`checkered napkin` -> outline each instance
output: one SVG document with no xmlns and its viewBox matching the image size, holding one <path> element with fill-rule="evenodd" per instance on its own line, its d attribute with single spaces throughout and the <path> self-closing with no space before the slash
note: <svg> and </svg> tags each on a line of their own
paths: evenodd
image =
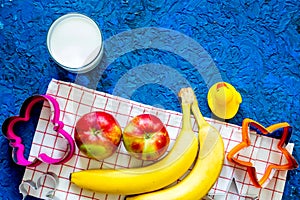
<svg viewBox="0 0 300 200">
<path fill-rule="evenodd" d="M 170 136 L 171 140 L 168 151 L 171 149 L 181 128 L 181 113 L 157 108 L 101 92 L 93 90 L 71 83 L 64 82 L 56 80 L 52 80 L 48 87 L 47 94 L 55 97 L 60 106 L 61 112 L 60 120 L 64 122 L 64 130 L 73 135 L 76 122 L 82 115 L 94 111 L 104 111 L 113 115 L 117 120 L 123 129 L 132 118 L 143 113 L 148 113 L 153 114 L 159 117 L 165 125 Z M 110 200 L 123 199 L 124 197 L 120 195 L 102 194 L 80 188 L 69 182 L 69 176 L 71 172 L 94 168 L 126 168 L 143 166 L 151 163 L 135 159 L 128 154 L 123 145 L 120 145 L 116 153 L 112 156 L 102 161 L 93 160 L 88 158 L 80 152 L 77 147 L 73 158 L 69 161 L 61 165 L 54 165 L 42 164 L 34 168 L 27 167 L 22 181 L 28 180 L 37 181 L 41 175 L 47 172 L 53 172 L 58 176 L 59 182 L 55 191 L 55 199 L 66 200 L 64 199 L 80 200 L 89 199 Z M 287 171 L 275 171 L 271 180 L 267 187 L 260 189 L 254 188 L 251 184 L 246 172 L 245 168 L 231 164 L 225 158 L 225 162 L 219 178 L 209 193 L 212 198 L 217 199 L 247 199 L 247 196 L 254 194 L 265 200 L 277 199 L 281 199 L 283 193 Z M 43 152 L 55 158 L 60 158 L 65 154 L 66 148 L 66 141 L 53 131 L 53 126 L 50 122 L 50 107 L 45 103 L 42 110 L 32 143 L 29 159 L 32 160 L 39 154 Z M 255 160 L 255 165 L 257 168 L 259 176 L 263 174 L 268 163 L 282 163 L 286 162 L 284 156 L 277 150 L 276 146 L 278 140 L 261 136 L 256 134 L 251 134 L 252 146 L 240 152 L 239 158 Z M 217 121 L 211 119 L 207 119 L 209 123 L 216 127 L 220 132 L 224 140 L 226 154 L 241 141 L 241 127 L 234 125 Z M 36 190 L 32 188 L 28 188 L 28 195 L 34 196 L 43 199 L 47 199 L 46 195 L 53 190 L 53 183 L 46 177 L 41 187 Z M 193 130 L 197 133 L 197 125 L 192 117 Z M 288 144 L 287 148 L 291 153 L 293 148 L 293 144 Z M 234 184 L 235 189 L 231 189 Z"/>
</svg>

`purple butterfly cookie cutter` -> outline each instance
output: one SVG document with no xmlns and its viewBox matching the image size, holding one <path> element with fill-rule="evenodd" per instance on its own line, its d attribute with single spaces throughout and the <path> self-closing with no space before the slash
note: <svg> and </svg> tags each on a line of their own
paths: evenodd
<svg viewBox="0 0 300 200">
<path fill-rule="evenodd" d="M 63 129 L 64 123 L 59 120 L 60 112 L 59 105 L 55 98 L 48 95 L 36 95 L 32 96 L 25 100 L 20 110 L 19 116 L 15 116 L 7 118 L 4 122 L 2 126 L 2 130 L 4 135 L 9 141 L 9 145 L 13 148 L 12 155 L 13 160 L 16 164 L 24 166 L 33 167 L 37 166 L 43 162 L 49 164 L 61 164 L 66 162 L 70 160 L 74 154 L 75 148 L 75 144 L 72 136 Z M 25 151 L 25 147 L 23 143 L 21 138 L 15 132 L 14 127 L 20 125 L 17 123 L 24 122 L 29 122 L 31 115 L 31 111 L 34 106 L 41 101 L 44 102 L 48 102 L 50 106 L 51 112 L 51 119 L 50 119 L 54 126 L 53 130 L 62 136 L 68 142 L 66 151 L 65 155 L 61 158 L 53 158 L 44 153 L 40 153 L 37 158 L 32 161 L 27 160 L 24 155 Z"/>
</svg>

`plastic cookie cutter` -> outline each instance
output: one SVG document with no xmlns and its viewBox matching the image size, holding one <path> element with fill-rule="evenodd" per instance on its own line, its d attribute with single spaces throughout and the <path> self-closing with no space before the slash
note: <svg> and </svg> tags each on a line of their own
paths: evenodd
<svg viewBox="0 0 300 200">
<path fill-rule="evenodd" d="M 292 129 L 290 125 L 285 122 L 272 125 L 266 128 L 257 122 L 253 120 L 247 118 L 243 120 L 242 127 L 242 142 L 235 146 L 227 155 L 227 159 L 231 162 L 238 165 L 243 166 L 247 168 L 247 172 L 252 182 L 255 187 L 262 188 L 266 182 L 269 178 L 272 170 L 289 170 L 293 169 L 298 168 L 298 164 L 294 157 L 291 155 L 285 147 L 287 145 L 291 135 Z M 251 145 L 250 135 L 249 132 L 252 127 L 255 131 L 259 134 L 270 136 L 277 131 L 279 131 L 281 135 L 280 139 L 277 145 L 278 150 L 283 154 L 287 161 L 287 164 L 272 164 L 274 163 L 268 165 L 265 172 L 262 177 L 258 181 L 257 175 L 256 168 L 254 167 L 252 162 L 248 162 L 243 160 L 239 160 L 235 155 L 241 150 Z"/>
<path fill-rule="evenodd" d="M 258 194 L 255 194 L 241 193 L 238 188 L 235 178 L 233 177 L 230 181 L 225 192 L 223 193 L 208 194 L 204 199 L 207 200 L 220 199 L 227 199 L 228 194 L 231 193 L 233 194 L 238 195 L 239 198 L 242 198 L 254 200 L 258 200 L 259 198 Z"/>
<path fill-rule="evenodd" d="M 66 162 L 70 160 L 74 154 L 75 148 L 75 144 L 72 136 L 63 129 L 64 123 L 59 120 L 60 112 L 59 105 L 55 98 L 48 95 L 35 95 L 25 100 L 20 110 L 19 116 L 15 116 L 7 118 L 4 122 L 2 126 L 2 130 L 5 137 L 9 140 L 9 144 L 13 149 L 12 153 L 12 157 L 15 163 L 19 165 L 31 167 L 35 167 L 43 162 L 49 164 L 61 164 Z M 44 153 L 39 154 L 32 162 L 25 158 L 24 154 L 25 150 L 25 146 L 22 142 L 22 138 L 15 134 L 14 127 L 19 125 L 17 123 L 24 122 L 29 122 L 31 115 L 31 111 L 34 105 L 41 101 L 45 101 L 49 103 L 51 111 L 51 121 L 54 126 L 53 130 L 62 135 L 64 139 L 68 142 L 66 155 L 61 158 L 53 158 Z"/>
<path fill-rule="evenodd" d="M 59 180 L 56 174 L 52 173 L 53 172 L 50 172 L 43 174 L 39 177 L 38 178 L 36 182 L 32 180 L 26 180 L 22 182 L 19 186 L 19 191 L 22 195 L 24 200 L 28 194 L 30 188 L 34 190 L 39 190 L 43 185 L 47 178 L 49 178 L 51 181 L 52 182 L 48 181 L 49 184 L 51 184 L 49 188 L 52 188 L 46 194 L 46 200 L 52 200 L 56 199 L 55 197 L 55 193 Z"/>
</svg>

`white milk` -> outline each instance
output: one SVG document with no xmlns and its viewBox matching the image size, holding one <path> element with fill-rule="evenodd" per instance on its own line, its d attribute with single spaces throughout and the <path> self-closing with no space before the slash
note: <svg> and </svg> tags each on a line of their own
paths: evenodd
<svg viewBox="0 0 300 200">
<path fill-rule="evenodd" d="M 57 19 L 51 26 L 48 32 L 47 39 L 47 44 L 49 52 L 52 58 L 62 67 L 71 72 L 79 73 L 83 73 L 88 71 L 92 69 L 98 65 L 102 57 L 103 53 L 102 35 L 96 23 L 91 19 L 84 15 L 75 13 L 70 13 L 72 14 L 67 14 Z"/>
</svg>

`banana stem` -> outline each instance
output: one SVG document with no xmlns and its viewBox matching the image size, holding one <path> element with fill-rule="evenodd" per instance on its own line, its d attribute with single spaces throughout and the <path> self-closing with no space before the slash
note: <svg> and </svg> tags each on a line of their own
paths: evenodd
<svg viewBox="0 0 300 200">
<path fill-rule="evenodd" d="M 205 119 L 201 113 L 200 108 L 199 110 L 198 102 L 195 96 L 195 99 L 193 103 L 192 104 L 192 111 L 197 123 L 199 127 L 199 128 L 203 126 L 207 126 L 208 124 L 208 123 Z"/>
<path fill-rule="evenodd" d="M 191 104 L 182 103 L 182 130 L 184 130 L 188 131 L 192 130 L 191 119 L 190 121 L 191 111 Z"/>
</svg>

